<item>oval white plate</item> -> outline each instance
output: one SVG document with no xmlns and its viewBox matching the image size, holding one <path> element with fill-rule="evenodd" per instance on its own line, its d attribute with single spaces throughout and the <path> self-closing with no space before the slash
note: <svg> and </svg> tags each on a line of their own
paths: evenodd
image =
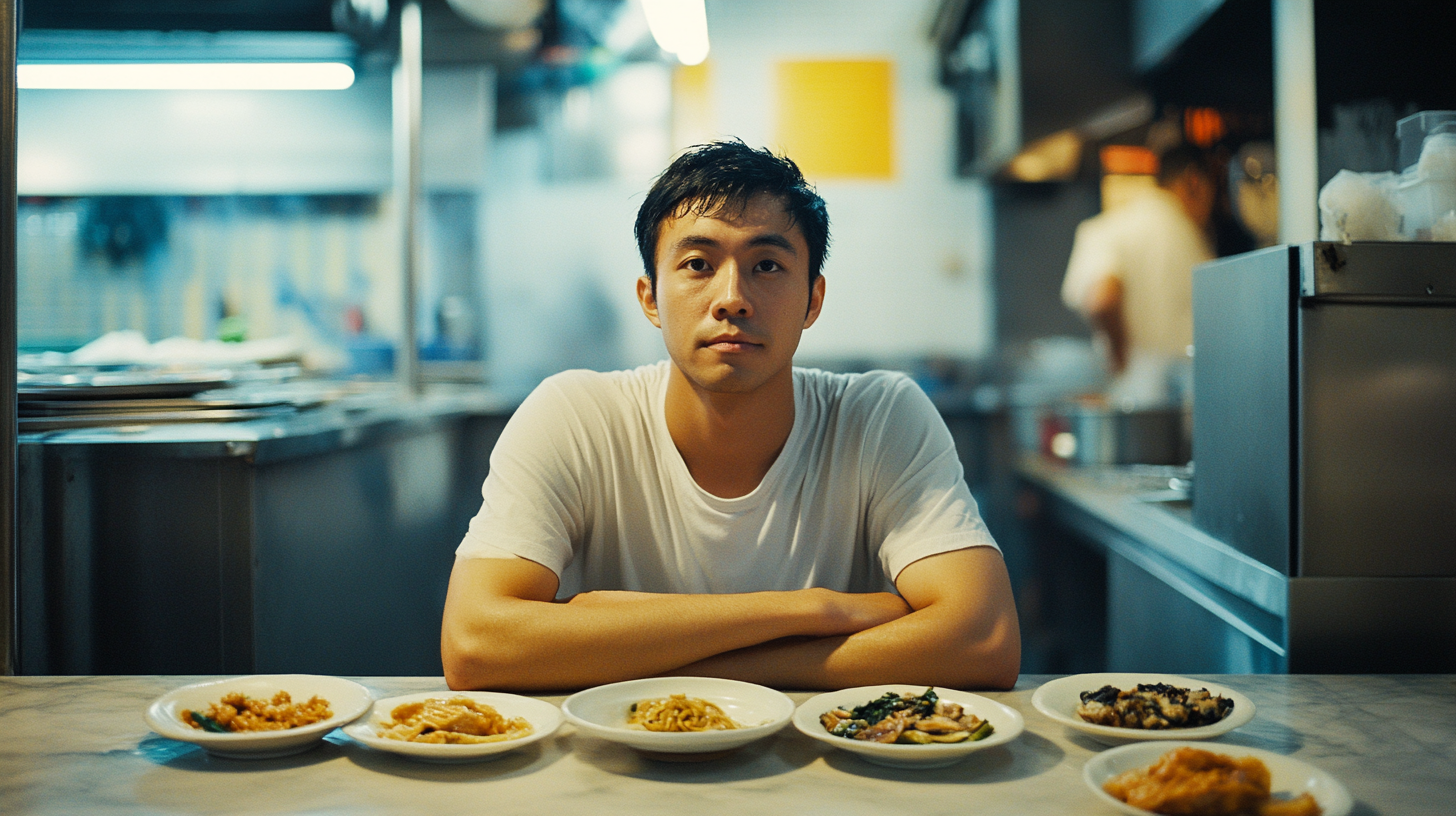
<svg viewBox="0 0 1456 816">
<path fill-rule="evenodd" d="M 561 706 L 566 719 L 586 734 L 626 745 L 642 751 L 661 754 L 702 754 L 728 751 L 774 733 L 787 724 L 794 710 L 793 701 L 781 692 L 755 684 L 727 679 L 692 677 L 662 677 L 613 683 L 585 690 L 571 696 Z M 679 733 L 651 732 L 627 727 L 628 707 L 642 700 L 667 697 L 673 694 L 684 694 L 714 703 L 741 727 L 737 729 Z"/>
<path fill-rule="evenodd" d="M 468 762 L 488 760 L 546 738 L 555 732 L 563 721 L 560 709 L 553 704 L 527 697 L 504 693 L 469 691 L 436 691 L 397 696 L 376 701 L 369 716 L 342 729 L 349 737 L 371 748 L 395 753 L 424 761 L 445 763 Z M 531 734 L 515 739 L 496 742 L 469 744 L 435 744 L 403 741 L 379 736 L 383 724 L 392 722 L 391 712 L 399 705 L 433 698 L 448 699 L 462 696 L 490 706 L 507 718 L 522 717 L 534 728 Z"/>
<path fill-rule="evenodd" d="M 1101 786 L 1110 778 L 1129 770 L 1148 767 L 1165 753 L 1181 746 L 1188 746 L 1236 757 L 1254 756 L 1264 762 L 1271 772 L 1271 791 L 1276 795 L 1293 797 L 1308 791 L 1313 796 L 1326 816 L 1346 816 L 1353 809 L 1353 800 L 1347 789 L 1336 779 L 1323 771 L 1296 759 L 1261 749 L 1217 743 L 1177 741 L 1173 742 L 1141 742 L 1110 749 L 1094 756 L 1084 765 L 1083 778 L 1096 797 L 1122 812 L 1136 816 L 1146 816 L 1151 812 L 1122 802 L 1104 791 Z"/>
<path fill-rule="evenodd" d="M 1225 686 L 1175 675 L 1143 673 L 1095 673 L 1069 676 L 1046 682 L 1033 693 L 1032 704 L 1037 710 L 1048 717 L 1108 745 L 1123 745 L 1131 742 L 1210 739 L 1220 736 L 1248 723 L 1255 716 L 1255 705 L 1249 698 Z M 1234 700 L 1234 709 L 1222 720 L 1213 724 L 1191 728 L 1155 730 L 1116 727 L 1090 723 L 1081 719 L 1076 713 L 1082 691 L 1094 691 L 1108 684 L 1123 690 L 1142 684 L 1162 683 L 1192 689 L 1207 689 L 1210 693 Z"/>
<path fill-rule="evenodd" d="M 163 737 L 193 743 L 218 756 L 243 759 L 268 758 L 291 755 L 311 748 L 333 729 L 350 723 L 367 711 L 372 701 L 369 691 L 358 683 L 332 676 L 281 674 L 277 675 L 253 675 L 194 684 L 175 689 L 152 702 L 143 715 L 147 725 Z M 302 703 L 316 695 L 328 701 L 334 716 L 320 722 L 287 730 L 231 733 L 216 733 L 194 728 L 180 719 L 181 710 L 206 711 L 211 704 L 219 702 L 224 694 L 236 691 L 254 698 L 270 699 L 280 690 L 288 692 L 295 703 Z"/>
<path fill-rule="evenodd" d="M 917 696 L 925 692 L 926 686 L 880 685 L 846 689 L 817 695 L 799 706 L 794 715 L 794 725 L 804 734 L 834 747 L 849 751 L 872 763 L 899 768 L 936 768 L 954 764 L 974 752 L 1006 743 L 1018 737 L 1024 728 L 1023 716 L 1014 709 L 979 695 L 938 687 L 934 690 L 941 699 L 960 704 L 965 710 L 991 722 L 994 732 L 984 740 L 930 745 L 881 743 L 835 736 L 826 731 L 819 719 L 824 712 L 841 707 L 852 709 L 878 698 L 890 691 Z"/>
</svg>

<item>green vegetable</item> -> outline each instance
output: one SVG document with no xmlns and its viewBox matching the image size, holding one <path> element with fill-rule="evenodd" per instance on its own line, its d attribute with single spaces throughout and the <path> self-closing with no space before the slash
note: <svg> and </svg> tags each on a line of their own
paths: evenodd
<svg viewBox="0 0 1456 816">
<path fill-rule="evenodd" d="M 978 741 L 990 736 L 993 732 L 994 728 L 988 719 L 981 724 L 969 737 L 969 741 Z"/>
<path fill-rule="evenodd" d="M 859 732 L 869 726 L 870 722 L 860 719 L 848 719 L 842 720 L 829 732 L 836 736 L 852 738 Z"/>
<path fill-rule="evenodd" d="M 856 720 L 864 720 L 870 723 L 877 723 L 897 711 L 912 709 L 921 716 L 933 716 L 938 697 L 932 688 L 928 688 L 925 693 L 917 697 L 908 697 L 889 691 L 879 698 L 856 708 L 851 711 L 852 718 Z"/>
<path fill-rule="evenodd" d="M 217 733 L 231 733 L 229 729 L 216 721 L 204 715 L 197 712 L 190 712 L 190 716 L 193 722 L 205 731 Z"/>
</svg>

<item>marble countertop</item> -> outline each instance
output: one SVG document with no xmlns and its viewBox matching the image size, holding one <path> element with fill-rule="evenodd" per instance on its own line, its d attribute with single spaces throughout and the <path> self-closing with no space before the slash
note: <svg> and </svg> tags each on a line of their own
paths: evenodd
<svg viewBox="0 0 1456 816">
<path fill-rule="evenodd" d="M 985 695 L 1022 711 L 1027 730 L 1010 744 L 978 752 L 949 768 L 912 771 L 878 767 L 800 735 L 791 727 L 726 758 L 699 764 L 656 763 L 623 747 L 575 733 L 569 724 L 549 739 L 489 762 L 459 765 L 428 764 L 370 750 L 336 731 L 318 747 L 293 757 L 264 760 L 223 760 L 148 731 L 141 714 L 150 700 L 176 687 L 203 679 L 194 676 L 0 677 L 0 810 L 8 814 L 376 814 L 449 813 L 534 814 L 735 814 L 834 814 L 1112 814 L 1081 782 L 1082 765 L 1104 747 L 1042 716 L 1031 705 L 1032 693 L 1048 676 L 1024 676 L 1013 691 Z M 1358 676 L 1225 675 L 1204 678 L 1244 692 L 1258 707 L 1254 721 L 1220 740 L 1232 750 L 1245 745 L 1293 756 L 1328 772 L 1345 783 L 1357 801 L 1355 814 L 1447 814 L 1456 798 L 1456 675 Z M 359 678 L 377 697 L 446 689 L 439 678 Z"/>
</svg>

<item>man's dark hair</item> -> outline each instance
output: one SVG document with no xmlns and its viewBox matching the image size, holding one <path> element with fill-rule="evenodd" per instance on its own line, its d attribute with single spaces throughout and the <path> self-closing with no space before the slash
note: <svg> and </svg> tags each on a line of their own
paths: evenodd
<svg viewBox="0 0 1456 816">
<path fill-rule="evenodd" d="M 1184 173 L 1191 169 L 1211 179 L 1211 174 L 1205 162 L 1204 153 L 1189 144 L 1182 144 L 1168 150 L 1160 156 L 1157 177 L 1157 184 L 1166 187 Z"/>
<path fill-rule="evenodd" d="M 656 180 L 638 211 L 634 231 L 645 270 L 655 290 L 655 254 L 663 221 L 692 213 L 702 216 L 742 213 L 754 195 L 768 194 L 781 202 L 793 225 L 800 229 L 808 243 L 810 284 L 819 277 L 829 242 L 829 223 L 825 204 L 792 160 L 763 149 L 753 149 L 740 140 L 731 139 L 695 146 L 682 153 Z"/>
</svg>

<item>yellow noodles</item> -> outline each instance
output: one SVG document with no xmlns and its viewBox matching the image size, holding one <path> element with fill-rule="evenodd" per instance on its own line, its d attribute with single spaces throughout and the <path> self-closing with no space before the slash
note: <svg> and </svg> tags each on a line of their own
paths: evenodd
<svg viewBox="0 0 1456 816">
<path fill-rule="evenodd" d="M 394 722 L 382 724 L 379 733 L 381 737 L 405 741 L 441 744 L 472 744 L 494 742 L 519 738 L 532 734 L 533 728 L 525 718 L 507 719 L 492 707 L 461 696 L 446 700 L 430 698 L 423 701 L 402 704 L 394 708 L 391 714 Z"/>
<path fill-rule="evenodd" d="M 628 719 L 628 727 L 657 732 L 689 732 L 738 729 L 739 725 L 727 716 L 717 705 L 699 698 L 690 698 L 683 694 L 674 694 L 669 697 L 639 701 L 631 707 Z"/>
</svg>

